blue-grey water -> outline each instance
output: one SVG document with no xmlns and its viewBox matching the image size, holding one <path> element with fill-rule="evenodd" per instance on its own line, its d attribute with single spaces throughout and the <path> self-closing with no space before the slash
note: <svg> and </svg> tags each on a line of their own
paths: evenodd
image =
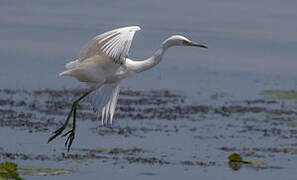
<svg viewBox="0 0 297 180">
<path fill-rule="evenodd" d="M 179 1 L 175 0 L 127 1 L 101 1 L 89 0 L 85 1 L 73 0 L 30 1 L 0 0 L 0 88 L 35 90 L 47 88 L 54 89 L 84 87 L 80 83 L 73 79 L 67 77 L 59 78 L 58 73 L 64 70 L 64 64 L 78 57 L 81 47 L 94 36 L 117 27 L 135 25 L 140 26 L 143 30 L 136 32 L 130 52 L 131 59 L 141 60 L 150 56 L 159 46 L 161 42 L 171 35 L 176 34 L 184 35 L 190 39 L 207 45 L 209 49 L 174 47 L 167 52 L 163 60 L 157 67 L 122 82 L 124 88 L 142 90 L 166 89 L 186 93 L 191 103 L 200 104 L 213 104 L 208 98 L 214 94 L 222 94 L 229 100 L 245 100 L 251 98 L 258 98 L 260 91 L 267 89 L 297 89 L 296 75 L 297 58 L 297 1 L 265 0 L 258 1 L 230 0 L 191 0 Z M 79 179 L 83 178 L 92 179 L 182 179 L 284 179 L 294 179 L 297 175 L 294 169 L 295 164 L 288 160 L 281 163 L 288 168 L 278 170 L 271 169 L 257 170 L 245 169 L 238 171 L 233 171 L 226 166 L 180 168 L 180 166 L 167 166 L 163 167 L 146 165 L 137 167 L 135 164 L 121 168 L 110 163 L 101 164 L 97 162 L 90 162 L 85 166 L 76 164 L 72 162 L 66 163 L 49 162 L 48 167 L 69 167 L 74 168 L 79 172 L 73 175 L 56 176 L 55 179 Z M 182 159 L 192 153 L 204 160 L 219 158 L 215 144 L 215 139 L 199 144 L 187 140 L 187 134 L 176 139 L 174 135 L 169 137 L 164 135 L 159 138 L 157 133 L 144 142 L 136 138 L 133 146 L 138 146 L 149 149 L 164 146 L 164 142 L 171 141 L 171 145 L 176 143 L 178 148 L 187 147 L 181 150 L 168 150 L 178 158 Z M 22 151 L 23 144 L 32 143 L 36 146 L 47 139 L 50 133 L 44 133 L 37 137 L 29 133 L 23 138 L 24 132 L 14 129 L 1 128 L 0 136 L 14 135 L 13 141 L 4 144 L 9 148 Z M 75 142 L 86 141 L 82 138 L 90 137 L 99 144 L 124 144 L 122 137 L 115 136 L 107 139 L 97 139 L 95 133 L 88 133 L 91 135 L 78 136 Z M 50 146 L 44 144 L 40 145 L 40 151 L 53 153 L 52 147 L 56 147 L 57 151 L 64 151 L 62 141 L 58 141 Z M 29 177 L 29 179 L 52 179 L 52 177 Z M 81 121 L 81 126 L 86 128 L 92 124 Z M 200 133 L 209 133 L 203 127 L 199 127 Z M 273 139 L 269 141 L 258 140 L 262 143 L 273 144 Z M 142 172 L 150 172 L 154 175 L 141 175 Z M 33 161 L 28 165 L 41 164 Z M 161 151 L 166 148 L 161 147 L 156 151 Z M 291 157 L 296 161 L 297 156 Z M 30 147 L 23 150 L 30 151 Z"/>
</svg>

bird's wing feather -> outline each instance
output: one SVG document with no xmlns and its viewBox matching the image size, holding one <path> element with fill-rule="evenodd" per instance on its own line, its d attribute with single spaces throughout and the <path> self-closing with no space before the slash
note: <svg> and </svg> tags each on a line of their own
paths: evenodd
<svg viewBox="0 0 297 180">
<path fill-rule="evenodd" d="M 115 63 L 123 64 L 125 61 L 126 57 L 128 57 L 128 53 L 133 39 L 133 37 L 136 31 L 140 30 L 140 27 L 136 26 L 129 26 L 131 27 L 126 27 L 120 28 L 110 31 L 104 33 L 95 37 L 90 41 L 82 48 L 80 53 L 79 60 L 81 62 L 88 58 L 92 56 L 101 54 L 102 53 L 107 56 L 113 58 Z"/>
<path fill-rule="evenodd" d="M 103 124 L 107 124 L 107 123 L 111 124 L 112 122 L 116 106 L 120 88 L 120 82 L 116 82 L 118 83 L 109 84 L 105 84 L 99 88 L 93 91 L 88 97 L 88 99 L 91 103 L 93 107 L 93 110 L 97 112 L 97 118 L 99 118 L 101 114 L 102 125 Z"/>
</svg>

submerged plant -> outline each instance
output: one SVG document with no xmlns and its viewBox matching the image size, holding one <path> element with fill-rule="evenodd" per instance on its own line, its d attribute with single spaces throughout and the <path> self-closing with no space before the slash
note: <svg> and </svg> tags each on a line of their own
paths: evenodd
<svg viewBox="0 0 297 180">
<path fill-rule="evenodd" d="M 24 179 L 20 177 L 17 171 L 18 169 L 16 164 L 9 162 L 5 162 L 0 164 L 0 180 L 8 179 L 23 180 L 24 180 Z"/>
</svg>

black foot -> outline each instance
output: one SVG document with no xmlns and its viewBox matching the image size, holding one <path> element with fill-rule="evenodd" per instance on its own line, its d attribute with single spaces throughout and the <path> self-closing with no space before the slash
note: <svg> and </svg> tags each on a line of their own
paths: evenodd
<svg viewBox="0 0 297 180">
<path fill-rule="evenodd" d="M 68 135 L 67 139 L 65 143 L 65 147 L 67 147 L 68 153 L 70 149 L 73 141 L 75 137 L 75 129 L 73 129 L 69 131 L 63 135 L 63 137 Z"/>
<path fill-rule="evenodd" d="M 71 110 L 68 115 L 66 120 L 62 126 L 62 127 L 55 131 L 53 136 L 50 137 L 48 141 L 48 143 L 50 142 L 58 136 L 61 135 L 63 131 L 64 131 L 67 126 L 72 115 L 73 113 L 73 126 L 72 130 L 69 131 L 63 135 L 61 136 L 63 137 L 68 135 L 66 142 L 65 143 L 66 148 L 67 146 L 68 151 L 70 150 L 72 143 L 75 137 L 76 121 L 76 109 L 79 102 L 81 100 L 93 91 L 91 90 L 92 91 L 87 92 L 73 103 L 72 106 Z"/>
<path fill-rule="evenodd" d="M 62 126 L 63 127 L 61 127 L 52 134 L 55 134 L 48 139 L 48 143 L 55 139 L 57 136 L 61 135 L 67 126 L 72 115 L 73 112 L 73 125 L 75 126 L 76 110 L 77 103 L 75 101 L 72 106 L 71 110 L 68 115 L 66 120 Z M 74 132 L 75 131 L 75 127 L 70 131 L 68 132 L 63 135 L 64 136 L 65 136 L 71 132 L 72 131 Z M 72 143 L 72 142 L 74 138 L 74 134 L 73 137 L 72 137 L 70 142 Z M 66 142 L 66 145 L 68 141 L 70 136 L 69 136 Z M 68 149 L 68 151 L 69 151 L 71 144 L 70 145 Z"/>
<path fill-rule="evenodd" d="M 67 126 L 69 122 L 69 120 L 71 117 L 73 112 L 76 107 L 75 108 L 75 104 L 73 104 L 72 108 L 68 115 L 66 120 L 62 126 L 62 127 L 57 130 L 52 134 L 55 134 L 48 139 L 48 143 L 50 142 L 58 136 L 62 134 L 62 133 L 65 129 Z"/>
</svg>

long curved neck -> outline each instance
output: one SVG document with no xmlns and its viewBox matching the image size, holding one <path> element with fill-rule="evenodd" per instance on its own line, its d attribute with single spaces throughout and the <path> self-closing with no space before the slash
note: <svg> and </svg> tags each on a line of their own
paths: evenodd
<svg viewBox="0 0 297 180">
<path fill-rule="evenodd" d="M 128 59 L 127 58 L 126 64 L 129 70 L 135 73 L 139 73 L 149 69 L 160 63 L 160 62 L 162 59 L 164 54 L 168 48 L 172 46 L 166 39 L 161 45 L 159 49 L 157 49 L 157 50 L 152 56 L 145 60 L 141 61 L 135 61 Z"/>
</svg>

